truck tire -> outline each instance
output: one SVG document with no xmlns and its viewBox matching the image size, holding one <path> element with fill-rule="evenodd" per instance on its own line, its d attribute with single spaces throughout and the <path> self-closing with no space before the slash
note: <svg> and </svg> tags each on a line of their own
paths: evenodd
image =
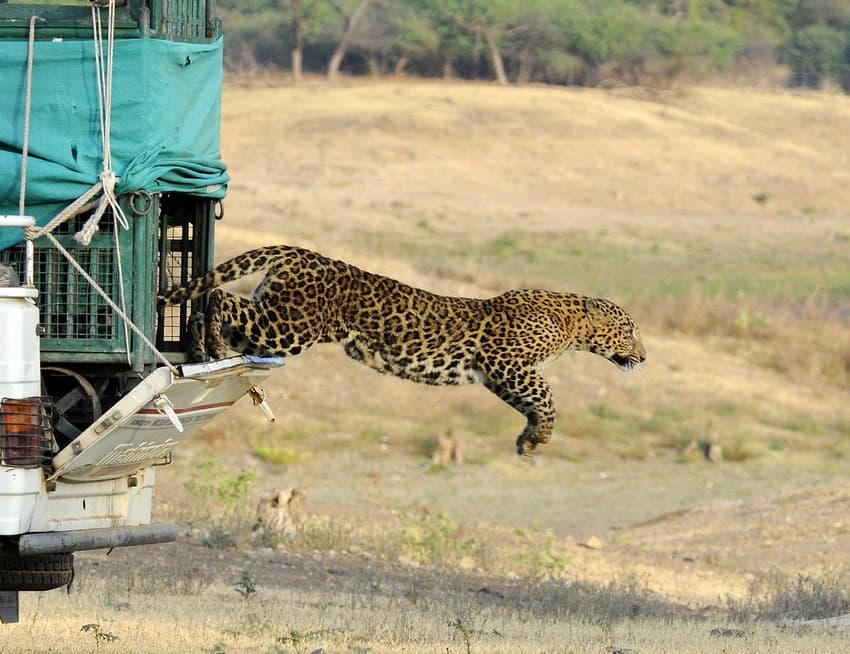
<svg viewBox="0 0 850 654">
<path fill-rule="evenodd" d="M 54 554 L 22 557 L 16 555 L 2 554 L 0 558 L 0 590 L 40 591 L 58 588 L 70 584 L 73 578 L 73 554 Z"/>
</svg>

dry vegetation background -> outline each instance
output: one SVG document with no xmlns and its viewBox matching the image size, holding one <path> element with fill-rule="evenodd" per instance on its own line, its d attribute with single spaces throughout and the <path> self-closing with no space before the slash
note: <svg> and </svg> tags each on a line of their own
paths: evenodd
<svg viewBox="0 0 850 654">
<path fill-rule="evenodd" d="M 847 626 L 783 627 L 779 623 L 849 614 L 850 490 L 850 166 L 850 101 L 845 96 L 706 88 L 613 91 L 414 82 L 290 87 L 270 79 L 230 79 L 224 95 L 223 154 L 233 178 L 217 240 L 218 260 L 263 243 L 296 243 L 438 292 L 484 296 L 512 287 L 535 286 L 606 296 L 627 307 L 643 330 L 649 356 L 643 371 L 626 377 L 595 357 L 570 352 L 548 368 L 559 412 L 554 439 L 529 463 L 512 454 L 522 419 L 480 387 L 439 390 L 381 376 L 348 360 L 334 347 L 321 347 L 291 361 L 266 386 L 279 420 L 272 426 L 245 400 L 161 468 L 155 512 L 184 528 L 176 545 L 80 554 L 74 591 L 26 595 L 22 623 L 0 630 L 0 646 L 5 651 L 262 652 L 846 652 Z M 293 531 L 251 531 L 258 495 L 275 487 L 300 489 Z M 466 445 L 463 465 L 431 462 L 436 442 L 449 431 Z M 702 455 L 710 445 L 723 456 L 713 463 Z"/>
</svg>

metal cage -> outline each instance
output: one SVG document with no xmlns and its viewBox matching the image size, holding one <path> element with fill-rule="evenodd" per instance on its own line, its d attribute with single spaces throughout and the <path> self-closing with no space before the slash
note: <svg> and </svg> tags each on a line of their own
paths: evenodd
<svg viewBox="0 0 850 654">
<path fill-rule="evenodd" d="M 97 283 L 152 340 L 173 360 L 180 361 L 186 349 L 185 330 L 191 312 L 203 310 L 202 301 L 156 309 L 156 296 L 162 291 L 185 282 L 212 267 L 215 208 L 216 201 L 180 194 L 146 195 L 145 213 L 139 214 L 137 198 L 123 197 L 119 200 L 130 220 L 129 230 L 116 225 L 110 211 L 101 220 L 100 229 L 88 246 L 80 246 L 72 237 L 91 214 L 82 214 L 57 228 L 53 235 Z M 42 336 L 41 343 L 42 361 L 50 364 L 93 363 L 127 365 L 139 372 L 155 363 L 154 355 L 124 325 L 120 317 L 60 252 L 43 238 L 35 242 L 35 282 L 39 292 Z M 24 246 L 19 245 L 0 252 L 0 262 L 9 263 L 23 278 Z"/>
<path fill-rule="evenodd" d="M 157 38 L 175 41 L 203 42 L 217 39 L 221 34 L 221 22 L 216 16 L 215 0 L 125 0 L 116 4 L 115 34 L 117 38 Z M 39 28 L 38 38 L 88 38 L 92 35 L 90 2 L 55 2 L 48 3 L 0 3 L 0 38 L 7 37 L 19 38 L 26 33 L 29 18 L 36 13 L 43 22 L 43 27 Z"/>
</svg>

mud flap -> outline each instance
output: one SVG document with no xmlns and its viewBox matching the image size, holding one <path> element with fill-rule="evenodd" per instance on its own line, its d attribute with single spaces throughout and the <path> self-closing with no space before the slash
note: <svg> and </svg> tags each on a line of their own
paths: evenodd
<svg viewBox="0 0 850 654">
<path fill-rule="evenodd" d="M 166 459 L 174 448 L 268 377 L 271 370 L 284 364 L 283 359 L 239 356 L 206 363 L 182 365 L 179 376 L 166 367 L 158 368 L 136 386 L 66 447 L 56 454 L 53 460 L 54 471 L 49 479 L 84 481 L 116 478 L 131 475 L 141 469 Z"/>
<path fill-rule="evenodd" d="M 0 622 L 6 624 L 19 622 L 19 591 L 0 591 Z"/>
</svg>

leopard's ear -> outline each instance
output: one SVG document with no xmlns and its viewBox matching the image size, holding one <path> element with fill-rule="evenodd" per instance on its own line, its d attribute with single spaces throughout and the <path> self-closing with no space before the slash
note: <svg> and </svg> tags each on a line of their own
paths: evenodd
<svg viewBox="0 0 850 654">
<path fill-rule="evenodd" d="M 591 324 L 595 326 L 600 326 L 606 323 L 609 318 L 609 313 L 606 309 L 602 300 L 591 298 L 586 298 L 585 303 L 585 308 L 588 319 Z"/>
</svg>

